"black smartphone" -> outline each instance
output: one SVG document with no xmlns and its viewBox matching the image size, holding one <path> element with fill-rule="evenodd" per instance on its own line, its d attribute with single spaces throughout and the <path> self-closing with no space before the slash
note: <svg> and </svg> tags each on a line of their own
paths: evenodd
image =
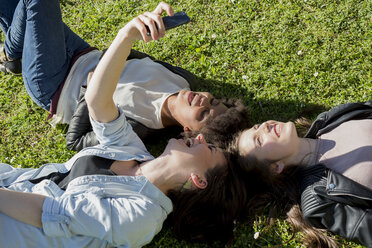
<svg viewBox="0 0 372 248">
<path fill-rule="evenodd" d="M 190 19 L 184 11 L 181 11 L 176 13 L 172 16 L 166 16 L 162 18 L 165 28 L 165 30 L 168 30 L 190 22 Z M 147 35 L 150 36 L 151 34 L 149 29 L 146 25 L 147 33 Z"/>
<path fill-rule="evenodd" d="M 184 11 L 181 11 L 176 13 L 172 16 L 166 16 L 162 18 L 164 23 L 165 29 L 168 30 L 190 22 L 190 19 Z"/>
</svg>

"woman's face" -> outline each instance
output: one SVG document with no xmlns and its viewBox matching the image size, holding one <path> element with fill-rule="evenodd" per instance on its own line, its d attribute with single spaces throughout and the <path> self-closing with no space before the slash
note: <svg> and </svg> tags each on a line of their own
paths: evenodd
<svg viewBox="0 0 372 248">
<path fill-rule="evenodd" d="M 286 159 L 291 157 L 295 153 L 299 140 L 294 123 L 290 122 L 285 123 L 276 121 L 267 121 L 260 125 L 256 125 L 250 129 L 244 130 L 238 139 L 238 145 L 239 153 L 243 156 L 250 155 L 255 157 L 259 161 L 268 161 L 272 163 L 280 161 L 284 162 Z"/>
<path fill-rule="evenodd" d="M 185 128 L 189 130 L 200 130 L 205 123 L 208 118 L 209 117 L 213 118 L 221 114 L 228 109 L 227 107 L 214 98 L 210 93 L 206 92 L 195 92 L 187 90 L 182 90 L 178 93 L 175 104 L 175 109 L 173 114 L 175 119 Z"/>
<path fill-rule="evenodd" d="M 190 171 L 204 175 L 207 170 L 213 168 L 217 166 L 226 165 L 227 161 L 221 149 L 207 143 L 204 138 L 200 133 L 196 138 L 190 138 L 186 140 L 182 139 L 173 139 L 169 140 L 168 144 L 164 152 L 169 154 L 173 157 L 173 161 L 181 167 L 183 168 L 190 167 Z"/>
</svg>

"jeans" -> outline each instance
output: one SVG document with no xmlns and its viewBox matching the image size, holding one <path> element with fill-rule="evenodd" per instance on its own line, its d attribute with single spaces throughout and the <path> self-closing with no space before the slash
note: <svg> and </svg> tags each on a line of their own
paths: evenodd
<svg viewBox="0 0 372 248">
<path fill-rule="evenodd" d="M 41 107 L 48 110 L 53 96 L 56 91 L 67 75 L 71 60 L 74 55 L 89 47 L 89 44 L 73 32 L 62 20 L 59 0 L 0 0 L 0 26 L 5 35 L 5 40 L 4 45 L 7 56 L 13 59 L 22 58 L 22 73 L 25 86 L 31 98 L 35 102 Z"/>
</svg>

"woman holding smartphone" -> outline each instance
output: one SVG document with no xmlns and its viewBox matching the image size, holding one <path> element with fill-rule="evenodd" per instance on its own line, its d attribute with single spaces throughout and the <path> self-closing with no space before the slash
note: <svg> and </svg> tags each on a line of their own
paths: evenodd
<svg viewBox="0 0 372 248">
<path fill-rule="evenodd" d="M 102 56 L 102 52 L 91 46 L 71 30 L 62 20 L 59 1 L 26 1 L 0 0 L 0 25 L 5 35 L 5 41 L 0 50 L 1 55 L 0 64 L 4 70 L 16 73 L 22 73 L 25 86 L 32 100 L 42 108 L 49 110 L 52 124 L 61 123 L 70 123 L 79 102 L 79 94 L 84 92 L 89 77 Z M 200 129 L 205 123 L 208 118 L 212 119 L 223 112 L 232 105 L 225 105 L 206 92 L 194 92 L 189 89 L 195 86 L 195 76 L 183 69 L 158 61 L 145 54 L 132 50 L 127 58 L 121 58 L 126 61 L 126 65 L 123 69 L 114 96 L 114 100 L 124 112 L 134 129 L 142 138 L 147 136 L 150 131 L 172 126 L 180 126 L 186 132 Z M 83 106 L 75 116 L 77 118 L 69 131 L 68 140 L 69 148 L 79 150 L 86 146 L 98 144 L 89 126 L 84 130 L 79 129 L 81 123 L 88 121 L 79 119 L 79 114 L 87 116 L 87 109 Z M 150 30 L 154 40 L 154 30 Z"/>
<path fill-rule="evenodd" d="M 174 229 L 179 235 L 190 240 L 208 240 L 227 239 L 232 233 L 234 220 L 239 214 L 244 192 L 236 187 L 240 182 L 233 180 L 235 172 L 226 153 L 214 146 L 206 143 L 202 135 L 185 140 L 171 139 L 162 154 L 155 159 L 149 154 L 144 145 L 126 121 L 124 113 L 112 99 L 125 62 L 124 58 L 129 55 L 131 46 L 136 39 L 142 39 L 146 42 L 164 36 L 164 28 L 160 16 L 163 11 L 171 12 L 171 6 L 161 2 L 153 12 L 148 12 L 135 18 L 122 28 L 99 63 L 93 75 L 86 94 L 86 98 L 93 128 L 101 144 L 84 149 L 64 164 L 48 164 L 36 169 L 17 169 L 5 164 L 0 164 L 0 230 L 0 241 L 8 247 L 28 247 L 32 246 L 45 247 L 140 247 L 150 242 L 161 229 L 164 220 L 173 210 Z M 147 37 L 145 25 L 149 26 L 153 37 Z M 159 30 L 154 29 L 156 23 Z"/>
</svg>

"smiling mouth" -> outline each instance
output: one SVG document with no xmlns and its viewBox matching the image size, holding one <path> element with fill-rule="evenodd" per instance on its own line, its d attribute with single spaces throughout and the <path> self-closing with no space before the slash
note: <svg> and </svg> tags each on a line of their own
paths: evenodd
<svg viewBox="0 0 372 248">
<path fill-rule="evenodd" d="M 195 96 L 195 94 L 191 91 L 190 91 L 187 98 L 190 105 L 191 105 L 193 100 Z"/>
<path fill-rule="evenodd" d="M 186 146 L 191 147 L 193 145 L 194 141 L 193 139 L 189 138 L 185 141 Z"/>
<path fill-rule="evenodd" d="M 274 131 L 278 138 L 280 138 L 280 131 L 281 131 L 279 126 L 280 125 L 276 124 L 274 126 Z"/>
<path fill-rule="evenodd" d="M 197 105 L 198 107 L 201 97 L 202 96 L 197 93 L 195 93 L 191 91 L 190 91 L 187 98 L 190 106 L 193 105 Z"/>
</svg>

